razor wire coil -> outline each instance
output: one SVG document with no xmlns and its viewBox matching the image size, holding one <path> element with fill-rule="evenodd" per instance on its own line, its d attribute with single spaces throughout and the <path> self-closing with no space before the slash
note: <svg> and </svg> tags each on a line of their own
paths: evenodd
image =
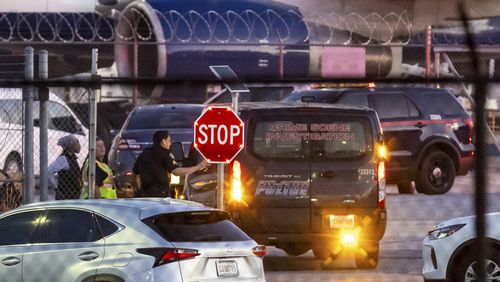
<svg viewBox="0 0 500 282">
<path fill-rule="evenodd" d="M 240 12 L 230 10 L 222 12 L 211 10 L 203 12 L 192 10 L 185 12 L 174 10 L 163 11 L 153 10 L 153 15 L 149 15 L 136 8 L 132 8 L 126 12 L 114 10 L 106 14 L 98 13 L 0 13 L 0 42 L 21 42 L 40 41 L 46 43 L 99 42 L 109 42 L 117 40 L 124 42 L 147 42 L 155 39 L 155 28 L 151 22 L 151 16 L 157 17 L 163 31 L 164 42 L 195 43 L 276 43 L 355 44 L 377 44 L 408 43 L 412 36 L 412 24 L 405 11 L 401 14 L 391 13 L 383 15 L 374 13 L 363 16 L 357 13 L 342 15 L 334 13 L 326 14 L 318 14 L 311 20 L 306 20 L 297 10 L 289 10 L 280 13 L 272 9 L 268 9 L 262 12 L 247 10 Z"/>
</svg>

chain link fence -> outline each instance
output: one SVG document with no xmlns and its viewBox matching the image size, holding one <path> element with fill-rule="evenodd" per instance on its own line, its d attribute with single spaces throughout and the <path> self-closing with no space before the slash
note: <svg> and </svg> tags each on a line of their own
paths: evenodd
<svg viewBox="0 0 500 282">
<path fill-rule="evenodd" d="M 31 136 L 33 136 L 33 173 L 35 178 L 33 196 L 34 201 L 40 201 L 41 174 L 43 165 L 41 161 L 42 152 L 46 152 L 49 172 L 48 177 L 48 199 L 55 199 L 58 177 L 58 170 L 67 169 L 67 163 L 62 165 L 55 162 L 62 154 L 61 139 L 72 134 L 79 143 L 80 149 L 76 154 L 76 165 L 72 171 L 71 178 L 81 180 L 80 169 L 89 151 L 88 112 L 89 98 L 88 91 L 84 89 L 69 99 L 69 93 L 59 89 L 50 89 L 44 100 L 41 87 L 33 96 L 32 110 L 33 118 L 33 130 Z M 0 208 L 4 211 L 14 208 L 25 202 L 26 184 L 26 169 L 25 165 L 26 157 L 25 146 L 26 130 L 26 94 L 22 88 L 2 88 L 0 92 L 0 158 L 1 162 L 0 173 Z M 23 79 L 26 68 L 25 60 L 27 55 L 1 55 L 0 60 L 0 66 L 11 70 L 2 73 L 2 79 Z M 47 116 L 47 145 L 41 143 L 42 136 L 40 130 L 44 119 L 40 116 L 45 112 Z M 79 192 L 70 197 L 81 197 Z M 61 197 L 67 197 L 71 196 L 63 192 Z"/>
<path fill-rule="evenodd" d="M 17 207 L 22 203 L 23 191 L 23 187 L 22 183 L 23 177 L 23 167 L 22 167 L 24 151 L 23 141 L 24 115 L 24 109 L 22 101 L 22 90 L 13 88 L 5 88 L 1 90 L 0 101 L 0 144 L 1 148 L 0 159 L 2 160 L 1 169 L 0 188 L 1 186 L 0 195 L 1 205 L 3 210 Z"/>
<path fill-rule="evenodd" d="M 36 18 L 36 28 L 29 33 L 27 15 L 18 20 L 24 24 L 9 22 L 14 28 L 0 35 L 0 39 L 10 42 L 20 38 L 31 40 L 38 38 L 55 51 L 48 54 L 54 65 L 60 58 L 64 67 L 51 73 L 51 77 L 61 77 L 91 65 L 87 55 L 76 56 L 58 48 L 76 49 L 90 54 L 90 47 L 102 46 L 104 60 L 99 73 L 108 80 L 101 84 L 101 95 L 97 96 L 97 118 L 94 122 L 90 114 L 91 90 L 68 82 L 63 88 L 51 87 L 46 101 L 48 137 L 46 148 L 40 146 L 41 101 L 36 94 L 33 105 L 33 172 L 36 179 L 41 179 L 41 152 L 46 150 L 48 159 L 48 199 L 80 198 L 82 186 L 82 168 L 90 150 L 91 142 L 90 126 L 96 121 L 97 136 L 103 139 L 106 148 L 105 159 L 111 147 L 125 151 L 132 157 L 139 155 L 141 146 L 134 138 L 114 138 L 113 132 L 121 128 L 129 112 L 136 106 L 163 103 L 202 103 L 222 90 L 222 86 L 211 77 L 208 66 L 215 64 L 228 64 L 252 87 L 286 86 L 291 91 L 318 87 L 343 89 L 368 85 L 374 79 L 378 85 L 406 87 L 422 86 L 446 88 L 452 91 L 464 107 L 473 115 L 477 114 L 473 99 L 473 79 L 478 71 L 471 61 L 469 49 L 451 48 L 442 44 L 463 44 L 463 38 L 440 33 L 431 34 L 431 44 L 426 46 L 425 33 L 413 34 L 405 16 L 395 14 L 364 17 L 355 14 L 339 17 L 318 17 L 317 21 L 307 22 L 291 10 L 283 14 L 269 10 L 264 13 L 248 11 L 244 13 L 206 13 L 167 11 L 152 11 L 163 25 L 171 28 L 161 43 L 141 10 L 132 8 L 112 18 L 102 15 L 80 15 L 79 24 L 72 27 L 65 15 Z M 470 215 L 475 213 L 474 199 L 476 195 L 472 173 L 467 178 L 459 178 L 450 192 L 455 202 L 442 204 L 439 196 L 418 199 L 406 198 L 407 205 L 392 209 L 385 239 L 389 247 L 383 250 L 384 256 L 404 247 L 420 248 L 423 225 L 430 227 L 450 217 Z M 27 131 L 22 89 L 2 88 L 0 92 L 0 212 L 22 205 L 27 188 L 23 183 L 26 179 L 24 162 L 26 154 L 23 138 Z M 488 153 L 498 152 L 498 139 L 500 135 L 500 83 L 490 83 L 484 113 L 489 129 L 484 135 Z M 18 79 L 23 72 L 24 57 L 11 53 L 4 56 L 0 54 L 0 80 Z M 494 62 L 500 51 L 490 46 L 486 52 L 480 49 L 480 64 L 491 79 L 499 79 L 500 64 Z M 132 173 L 122 167 L 132 167 L 135 157 L 118 162 L 115 172 L 124 181 L 114 183 L 130 190 Z M 490 159 L 487 173 L 500 174 L 500 165 L 496 156 Z M 40 180 L 35 182 L 34 201 L 42 200 Z M 418 210 L 440 206 L 432 218 Z M 487 187 L 500 187 L 499 178 L 487 178 Z M 390 32 L 381 34 L 372 27 L 385 25 Z M 496 43 L 497 38 L 492 35 L 483 39 L 483 43 Z M 0 25 L 12 19 L 6 14 L 0 14 Z M 146 81 L 138 82 L 133 79 L 157 79 L 162 81 L 156 84 Z M 489 205 L 487 212 L 499 209 L 498 201 Z M 390 194 L 398 193 L 397 186 L 393 185 L 388 188 Z M 392 197 L 387 200 L 389 208 L 396 199 Z M 66 136 L 73 136 L 80 148 Z M 125 193 L 117 193 L 120 197 L 131 196 Z M 423 79 L 428 79 L 429 83 L 422 85 Z M 75 158 L 66 158 L 74 152 Z M 409 265 L 404 271 L 413 271 Z"/>
<path fill-rule="evenodd" d="M 71 199 L 80 198 L 81 190 L 81 170 L 85 160 L 89 152 L 89 131 L 88 127 L 89 121 L 88 111 L 89 105 L 89 92 L 85 89 L 78 89 L 79 91 L 70 96 L 68 91 L 56 91 L 60 89 L 50 89 L 48 108 L 48 117 L 49 123 L 48 130 L 49 190 L 49 198 Z M 79 150 L 71 148 L 71 143 L 66 145 L 63 138 L 70 135 L 73 136 L 79 145 Z M 76 158 L 74 163 L 69 162 L 70 156 L 66 163 L 60 160 L 61 156 L 67 152 L 71 157 L 73 153 Z M 61 186 L 61 181 L 67 181 L 77 188 L 65 190 L 57 187 L 65 187 L 64 182 Z M 70 170 L 62 179 L 56 175 L 65 170 Z M 39 163 L 39 159 L 35 157 L 35 166 Z M 38 147 L 35 144 L 35 153 Z M 57 194 L 56 190 L 61 190 Z"/>
</svg>

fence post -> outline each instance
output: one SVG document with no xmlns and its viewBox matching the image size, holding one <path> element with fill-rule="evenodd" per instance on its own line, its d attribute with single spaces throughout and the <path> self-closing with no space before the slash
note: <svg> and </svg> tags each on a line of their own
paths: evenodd
<svg viewBox="0 0 500 282">
<path fill-rule="evenodd" d="M 49 91 L 48 87 L 39 87 L 39 104 L 40 102 L 39 111 L 39 122 L 40 132 L 39 130 L 40 138 L 40 201 L 48 201 L 48 109 Z M 39 53 L 39 80 L 48 80 L 48 54 L 47 50 L 41 50 Z"/>
<path fill-rule="evenodd" d="M 96 100 L 96 90 L 92 88 L 89 91 L 90 95 L 89 100 L 89 161 L 88 159 L 89 171 L 88 183 L 89 191 L 89 199 L 95 198 L 95 193 L 94 195 L 95 187 L 95 181 L 96 159 L 96 126 L 97 116 L 96 107 L 97 109 Z M 92 62 L 91 71 L 92 75 L 96 75 L 98 66 L 98 49 L 92 49 Z"/>
<path fill-rule="evenodd" d="M 24 123 L 25 127 L 24 131 L 24 161 L 23 159 L 24 167 L 24 193 L 23 200 L 24 204 L 33 203 L 34 179 L 34 156 L 33 152 L 34 148 L 34 144 L 33 140 L 34 134 L 33 106 L 34 98 L 34 88 L 32 84 L 27 86 L 23 87 L 23 92 L 24 112 L 25 118 Z M 31 47 L 27 47 L 24 52 L 25 56 L 25 68 L 24 73 L 26 81 L 34 81 L 34 49 Z"/>
</svg>

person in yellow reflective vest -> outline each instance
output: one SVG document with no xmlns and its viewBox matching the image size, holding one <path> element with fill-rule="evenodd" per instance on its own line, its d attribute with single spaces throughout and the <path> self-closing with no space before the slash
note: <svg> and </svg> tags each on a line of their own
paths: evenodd
<svg viewBox="0 0 500 282">
<path fill-rule="evenodd" d="M 97 137 L 96 144 L 96 161 L 95 184 L 96 190 L 94 194 L 96 198 L 113 199 L 117 198 L 116 190 L 113 186 L 113 175 L 111 170 L 108 166 L 104 161 L 105 154 L 106 150 L 103 140 Z M 88 173 L 89 165 L 89 160 L 88 155 L 82 167 L 82 181 L 83 185 L 81 198 L 88 199 L 89 197 Z"/>
</svg>

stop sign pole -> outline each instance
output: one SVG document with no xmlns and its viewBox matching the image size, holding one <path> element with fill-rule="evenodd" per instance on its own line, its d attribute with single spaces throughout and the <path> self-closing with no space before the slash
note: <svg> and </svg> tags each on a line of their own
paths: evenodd
<svg viewBox="0 0 500 282">
<path fill-rule="evenodd" d="M 230 163 L 239 152 L 243 149 L 244 143 L 244 123 L 236 114 L 230 106 L 209 106 L 194 123 L 194 146 L 198 151 L 208 162 L 217 164 L 218 171 L 217 174 L 218 187 L 217 194 L 217 207 L 223 210 L 224 182 L 224 164 Z"/>
<path fill-rule="evenodd" d="M 232 98 L 232 108 L 236 115 L 238 115 L 238 105 L 239 93 L 245 93 L 249 92 L 249 90 L 244 83 L 242 83 L 238 77 L 230 67 L 226 65 L 220 66 L 210 66 L 209 68 L 213 73 L 219 80 L 223 81 L 225 87 L 230 91 Z M 224 209 L 224 164 L 220 162 L 217 166 L 217 209 Z"/>
</svg>

